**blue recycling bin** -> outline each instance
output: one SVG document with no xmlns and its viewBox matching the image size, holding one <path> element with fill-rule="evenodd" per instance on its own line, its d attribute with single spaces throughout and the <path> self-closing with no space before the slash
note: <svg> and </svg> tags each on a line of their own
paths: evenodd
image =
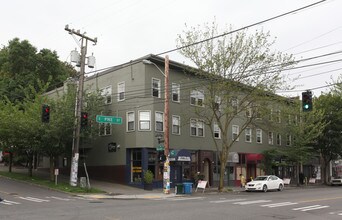
<svg viewBox="0 0 342 220">
<path fill-rule="evenodd" d="M 184 194 L 192 194 L 192 184 L 194 183 L 189 182 L 185 182 L 183 183 L 184 189 Z"/>
</svg>

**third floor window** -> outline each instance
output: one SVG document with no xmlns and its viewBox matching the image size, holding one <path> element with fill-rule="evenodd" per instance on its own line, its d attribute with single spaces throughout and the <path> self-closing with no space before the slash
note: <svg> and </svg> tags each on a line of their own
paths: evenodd
<svg viewBox="0 0 342 220">
<path fill-rule="evenodd" d="M 152 96 L 155 97 L 160 98 L 161 96 L 160 92 L 161 86 L 161 81 L 160 79 L 152 78 Z"/>
<path fill-rule="evenodd" d="M 172 83 L 172 101 L 176 102 L 180 102 L 180 84 L 174 83 Z"/>
<path fill-rule="evenodd" d="M 192 105 L 199 106 L 203 106 L 204 98 L 204 92 L 200 90 L 192 90 L 190 96 L 190 104 Z"/>
</svg>

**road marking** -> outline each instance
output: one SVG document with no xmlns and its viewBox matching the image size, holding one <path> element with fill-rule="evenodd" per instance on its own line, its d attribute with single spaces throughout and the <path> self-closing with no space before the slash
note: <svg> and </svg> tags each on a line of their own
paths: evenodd
<svg viewBox="0 0 342 220">
<path fill-rule="evenodd" d="M 329 206 L 314 205 L 313 206 L 309 206 L 297 208 L 291 209 L 294 210 L 307 211 L 321 209 L 329 207 Z"/>
<path fill-rule="evenodd" d="M 72 199 L 63 198 L 52 196 L 50 197 L 45 197 L 48 198 L 52 198 L 58 200 L 65 201 L 69 201 Z"/>
<path fill-rule="evenodd" d="M 36 202 L 40 202 L 38 203 L 43 202 L 48 202 L 51 200 L 46 200 L 37 198 L 29 197 L 18 197 L 18 198 L 29 201 Z"/>
<path fill-rule="evenodd" d="M 2 204 L 9 205 L 18 204 L 22 204 L 17 202 L 6 200 L 4 200 L 0 202 Z"/>
<path fill-rule="evenodd" d="M 193 200 L 199 200 L 205 198 L 203 197 L 181 197 L 177 198 L 170 198 L 166 200 L 174 201 L 178 201 Z"/>
<path fill-rule="evenodd" d="M 227 200 L 222 200 L 214 201 L 210 201 L 210 203 L 220 203 L 231 202 L 244 201 L 247 199 L 229 199 Z"/>
<path fill-rule="evenodd" d="M 270 202 L 273 200 L 254 200 L 256 201 L 252 201 L 238 202 L 232 204 L 245 205 L 251 204 L 262 203 Z"/>
<path fill-rule="evenodd" d="M 271 204 L 261 205 L 261 207 L 268 207 L 270 208 L 279 207 L 293 205 L 297 204 L 299 203 L 288 202 L 285 202 L 281 203 L 275 203 Z"/>
<path fill-rule="evenodd" d="M 303 203 L 314 202 L 322 201 L 331 200 L 342 199 L 342 197 L 334 197 L 330 198 L 323 198 L 317 199 L 307 200 L 299 201 L 299 203 Z"/>
</svg>

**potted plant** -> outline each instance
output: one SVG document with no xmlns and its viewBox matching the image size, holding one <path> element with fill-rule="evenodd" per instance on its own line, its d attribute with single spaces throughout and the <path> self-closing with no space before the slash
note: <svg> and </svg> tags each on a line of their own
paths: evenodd
<svg viewBox="0 0 342 220">
<path fill-rule="evenodd" d="M 144 170 L 144 175 L 143 179 L 144 183 L 144 189 L 147 190 L 152 190 L 153 186 L 153 180 L 154 176 L 152 172 L 150 170 L 146 170 L 145 172 Z"/>
</svg>

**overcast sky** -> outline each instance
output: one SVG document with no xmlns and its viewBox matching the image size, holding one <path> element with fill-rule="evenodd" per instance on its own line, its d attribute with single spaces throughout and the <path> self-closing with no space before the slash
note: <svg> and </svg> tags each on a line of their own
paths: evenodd
<svg viewBox="0 0 342 220">
<path fill-rule="evenodd" d="M 167 0 L 66 0 L 51 1 L 43 0 L 12 0 L 2 2 L 0 15 L 1 25 L 0 43 L 1 47 L 8 45 L 8 41 L 16 37 L 27 40 L 38 49 L 46 48 L 57 51 L 61 61 L 70 61 L 69 52 L 78 47 L 75 39 L 63 29 L 67 23 L 71 29 L 79 30 L 92 38 L 97 37 L 99 42 L 96 46 L 90 45 L 88 49 L 88 56 L 93 52 L 96 59 L 96 70 L 124 63 L 151 53 L 156 54 L 176 48 L 175 39 L 185 28 L 185 23 L 189 26 L 195 26 L 215 20 L 219 26 L 232 25 L 235 29 L 255 23 L 313 3 L 320 0 Z M 329 0 L 311 8 L 256 26 L 255 28 L 270 32 L 272 37 L 276 37 L 275 50 L 295 55 L 296 59 L 308 58 L 338 51 L 342 51 L 342 0 Z M 291 77 L 305 77 L 292 83 L 298 86 L 295 91 L 281 94 L 292 95 L 300 95 L 302 90 L 313 89 L 314 94 L 318 95 L 327 88 L 315 89 L 332 82 L 331 78 L 336 79 L 342 72 L 342 62 L 333 63 L 294 70 L 290 71 Z M 341 59 L 342 53 L 331 56 L 327 56 L 304 63 L 297 64 L 299 66 Z M 177 51 L 168 54 L 171 59 L 182 63 L 187 61 Z M 256 29 L 249 29 L 251 33 Z"/>
</svg>

